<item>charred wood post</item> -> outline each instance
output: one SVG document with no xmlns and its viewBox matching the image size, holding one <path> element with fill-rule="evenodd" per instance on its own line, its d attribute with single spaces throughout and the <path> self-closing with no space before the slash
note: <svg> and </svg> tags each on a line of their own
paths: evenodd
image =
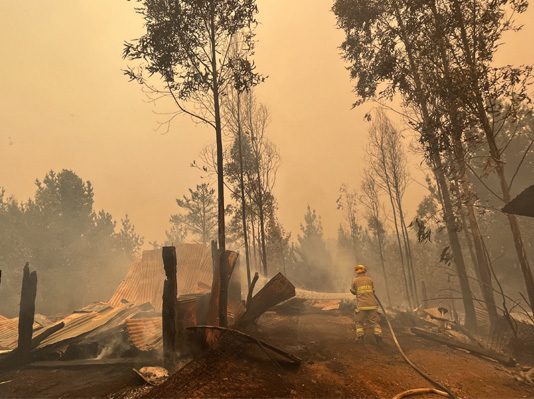
<svg viewBox="0 0 534 399">
<path fill-rule="evenodd" d="M 170 371 L 174 370 L 176 362 L 177 338 L 177 330 L 176 326 L 177 314 L 177 267 L 176 250 L 174 246 L 163 247 L 162 254 L 166 278 L 164 282 L 163 292 L 162 317 L 163 353 L 164 366 Z"/>
<path fill-rule="evenodd" d="M 236 265 L 238 257 L 238 253 L 227 250 L 222 253 L 213 240 L 212 245 L 213 278 L 212 283 L 210 303 L 207 321 L 213 325 L 219 325 L 225 327 L 228 325 L 228 299 L 230 278 Z"/>
<path fill-rule="evenodd" d="M 20 305 L 18 331 L 18 342 L 17 353 L 20 361 L 25 362 L 31 360 L 32 340 L 33 328 L 35 312 L 35 304 L 37 285 L 37 275 L 36 271 L 30 272 L 29 267 L 29 263 L 26 263 L 24 267 L 23 274 Z"/>
</svg>

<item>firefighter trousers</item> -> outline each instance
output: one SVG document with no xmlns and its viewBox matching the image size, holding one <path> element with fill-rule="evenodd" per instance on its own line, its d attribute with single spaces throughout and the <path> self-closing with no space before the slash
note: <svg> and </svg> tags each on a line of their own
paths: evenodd
<svg viewBox="0 0 534 399">
<path fill-rule="evenodd" d="M 356 333 L 357 337 L 363 337 L 366 331 L 372 330 L 373 334 L 377 336 L 381 336 L 382 332 L 380 324 L 380 316 L 377 309 L 370 310 L 357 310 L 355 313 L 355 325 Z"/>
</svg>

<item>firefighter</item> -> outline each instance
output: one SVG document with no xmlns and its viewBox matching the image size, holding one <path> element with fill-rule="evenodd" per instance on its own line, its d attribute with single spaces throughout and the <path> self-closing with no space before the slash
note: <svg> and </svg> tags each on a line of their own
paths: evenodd
<svg viewBox="0 0 534 399">
<path fill-rule="evenodd" d="M 367 329 L 372 329 L 374 335 L 377 343 L 381 343 L 382 330 L 380 324 L 380 317 L 378 311 L 378 304 L 374 292 L 374 286 L 373 281 L 370 277 L 366 275 L 367 270 L 364 265 L 357 265 L 355 268 L 356 276 L 353 281 L 351 291 L 356 297 L 355 320 L 356 336 L 358 341 L 362 342 Z"/>
</svg>

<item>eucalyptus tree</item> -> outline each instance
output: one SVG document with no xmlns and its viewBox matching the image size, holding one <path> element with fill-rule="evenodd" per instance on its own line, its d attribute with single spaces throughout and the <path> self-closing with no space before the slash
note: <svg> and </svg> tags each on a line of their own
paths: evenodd
<svg viewBox="0 0 534 399">
<path fill-rule="evenodd" d="M 447 56 L 453 69 L 451 84 L 464 89 L 455 94 L 459 105 L 465 113 L 487 148 L 486 172 L 494 172 L 498 179 L 500 194 L 493 192 L 504 204 L 511 200 L 513 178 L 507 176 L 507 164 L 504 155 L 506 148 L 517 136 L 513 134 L 509 139 L 501 140 L 507 127 L 520 131 L 521 112 L 526 104 L 530 103 L 528 92 L 532 79 L 532 66 L 512 66 L 494 67 L 494 56 L 502 41 L 503 33 L 520 29 L 519 25 L 514 21 L 515 16 L 525 12 L 528 6 L 528 0 L 476 0 L 466 4 L 458 0 L 448 0 L 431 5 L 440 37 L 445 37 L 440 41 L 442 48 L 442 60 Z M 517 257 L 521 268 L 531 307 L 534 308 L 534 280 L 517 218 L 513 215 L 507 215 Z M 532 148 L 531 144 L 524 149 L 525 156 Z"/>
<path fill-rule="evenodd" d="M 421 49 L 426 48 L 428 40 L 421 40 L 421 22 L 414 13 L 414 7 L 420 2 L 402 2 L 398 0 L 336 0 L 333 8 L 338 20 L 338 26 L 344 30 L 346 37 L 342 45 L 343 54 L 349 63 L 351 76 L 355 81 L 355 91 L 358 97 L 355 105 L 371 99 L 384 99 L 391 100 L 397 93 L 401 94 L 404 106 L 414 113 L 410 123 L 420 134 L 420 141 L 425 151 L 426 157 L 434 172 L 441 194 L 447 231 L 461 290 L 466 317 L 465 323 L 468 328 L 476 328 L 476 319 L 473 299 L 457 229 L 453 204 L 443 164 L 439 131 L 441 113 L 432 101 L 432 89 L 423 78 L 426 66 L 421 56 Z"/>
<path fill-rule="evenodd" d="M 138 40 L 125 43 L 123 54 L 126 59 L 139 61 L 141 65 L 124 71 L 129 78 L 143 85 L 155 98 L 168 97 L 174 102 L 177 111 L 168 119 L 169 124 L 177 115 L 186 115 L 213 128 L 215 135 L 217 163 L 218 221 L 218 246 L 222 257 L 226 251 L 222 124 L 221 101 L 232 86 L 240 90 L 258 83 L 261 79 L 257 73 L 251 59 L 254 49 L 254 30 L 256 23 L 257 6 L 255 0 L 137 0 L 137 11 L 143 18 L 146 31 Z M 226 268 L 221 267 L 220 323 L 226 324 Z"/>
</svg>

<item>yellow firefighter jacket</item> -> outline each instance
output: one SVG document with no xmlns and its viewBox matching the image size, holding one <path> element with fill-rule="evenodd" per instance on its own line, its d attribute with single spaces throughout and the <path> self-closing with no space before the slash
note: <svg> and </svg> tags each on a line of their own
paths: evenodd
<svg viewBox="0 0 534 399">
<path fill-rule="evenodd" d="M 356 292 L 357 306 L 357 310 L 377 310 L 378 306 L 374 294 L 374 286 L 373 282 L 371 278 L 365 275 L 361 275 L 354 278 L 352 285 L 352 289 Z"/>
</svg>

